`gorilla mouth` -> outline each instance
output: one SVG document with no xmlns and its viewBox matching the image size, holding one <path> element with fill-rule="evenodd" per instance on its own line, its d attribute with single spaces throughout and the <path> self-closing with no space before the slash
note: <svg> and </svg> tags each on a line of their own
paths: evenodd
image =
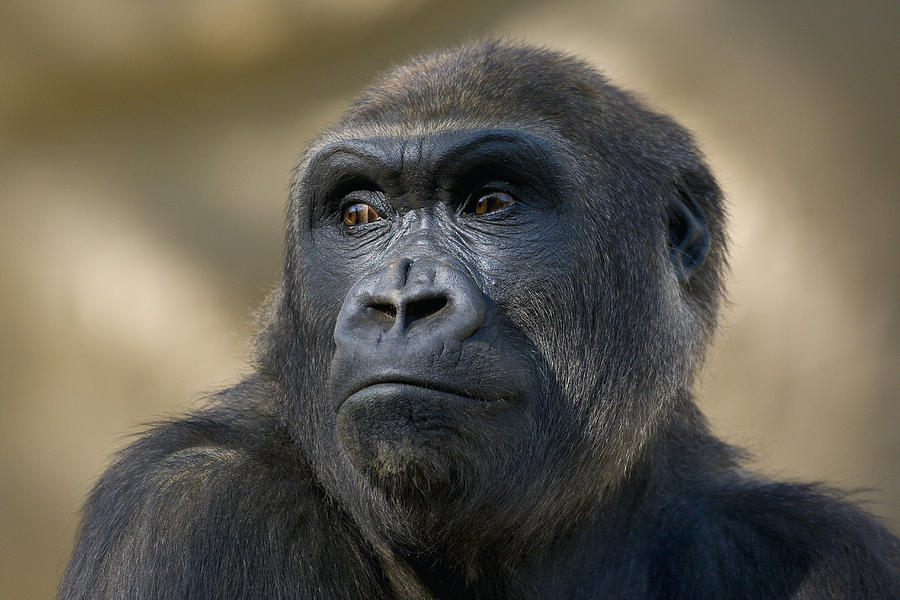
<svg viewBox="0 0 900 600">
<path fill-rule="evenodd" d="M 378 471 L 401 472 L 415 464 L 429 472 L 436 462 L 441 463 L 458 448 L 481 438 L 478 432 L 498 426 L 497 418 L 504 422 L 508 419 L 510 404 L 506 402 L 495 403 L 474 398 L 459 389 L 436 385 L 432 381 L 380 379 L 361 386 L 341 403 L 337 411 L 336 428 L 341 444 L 356 467 L 362 472 Z"/>
<path fill-rule="evenodd" d="M 493 401 L 491 400 L 472 397 L 457 388 L 437 382 L 409 378 L 370 379 L 354 387 L 346 397 L 335 409 L 339 410 L 344 403 L 352 398 L 361 400 L 365 398 L 378 399 L 386 399 L 393 396 L 400 397 L 421 397 L 424 401 L 430 398 L 437 399 L 464 401 L 468 403 L 488 403 Z"/>
</svg>

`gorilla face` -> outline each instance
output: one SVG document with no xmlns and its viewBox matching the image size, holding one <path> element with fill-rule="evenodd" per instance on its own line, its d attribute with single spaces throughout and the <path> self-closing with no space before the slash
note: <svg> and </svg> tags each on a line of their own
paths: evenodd
<svg viewBox="0 0 900 600">
<path fill-rule="evenodd" d="M 596 509 L 597 502 L 636 466 L 645 444 L 686 394 L 712 318 L 718 293 L 715 267 L 696 277 L 710 245 L 703 204 L 718 191 L 707 172 L 694 176 L 699 202 L 671 164 L 700 165 L 686 134 L 670 121 L 662 122 L 579 63 L 546 66 L 563 58 L 538 55 L 528 78 L 492 73 L 491 89 L 477 90 L 479 63 L 471 60 L 452 94 L 430 83 L 451 77 L 427 72 L 458 67 L 428 64 L 411 81 L 409 73 L 391 74 L 355 105 L 340 124 L 312 145 L 298 169 L 292 192 L 282 293 L 266 339 L 268 366 L 284 389 L 283 414 L 325 486 L 364 525 L 418 538 L 470 530 L 499 539 L 514 530 L 520 536 L 558 528 Z M 480 104 L 448 118 L 476 95 Z M 518 64 L 535 57 L 500 58 Z M 543 74 L 561 81 L 534 82 Z"/>
<path fill-rule="evenodd" d="M 445 131 L 406 137 L 353 138 L 327 144 L 312 156 L 306 181 L 310 250 L 303 254 L 306 289 L 326 292 L 314 299 L 334 315 L 334 346 L 325 386 L 325 419 L 321 432 L 332 432 L 353 467 L 387 495 L 430 495 L 447 500 L 491 479 L 491 472 L 508 472 L 524 458 L 546 453 L 549 438 L 540 417 L 551 397 L 543 382 L 546 369 L 537 347 L 510 315 L 510 309 L 522 310 L 577 262 L 562 213 L 556 161 L 548 145 L 536 136 L 511 130 L 470 129 Z"/>
</svg>

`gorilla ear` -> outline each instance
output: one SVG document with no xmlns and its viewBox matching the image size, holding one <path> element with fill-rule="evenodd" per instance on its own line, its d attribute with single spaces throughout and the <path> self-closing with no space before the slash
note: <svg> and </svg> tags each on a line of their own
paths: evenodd
<svg viewBox="0 0 900 600">
<path fill-rule="evenodd" d="M 684 181 L 679 178 L 676 182 L 674 193 L 669 196 L 667 209 L 670 252 L 678 280 L 685 283 L 692 274 L 703 262 L 709 249 L 710 237 L 704 212 Z"/>
</svg>

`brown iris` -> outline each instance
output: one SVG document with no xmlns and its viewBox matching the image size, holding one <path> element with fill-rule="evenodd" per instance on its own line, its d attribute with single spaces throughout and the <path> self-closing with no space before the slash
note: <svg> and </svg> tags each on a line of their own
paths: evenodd
<svg viewBox="0 0 900 600">
<path fill-rule="evenodd" d="M 343 212 L 343 223 L 347 226 L 353 226 L 381 220 L 383 218 L 370 205 L 363 203 L 356 203 L 345 208 Z"/>
<path fill-rule="evenodd" d="M 480 215 L 496 211 L 515 203 L 515 199 L 508 194 L 504 192 L 495 191 L 481 196 L 476 199 L 468 201 L 464 211 Z"/>
</svg>

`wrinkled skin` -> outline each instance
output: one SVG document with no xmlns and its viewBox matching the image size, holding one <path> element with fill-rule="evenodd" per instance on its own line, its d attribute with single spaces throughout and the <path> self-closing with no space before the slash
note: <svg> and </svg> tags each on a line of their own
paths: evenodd
<svg viewBox="0 0 900 600">
<path fill-rule="evenodd" d="M 418 58 L 382 77 L 334 127 L 313 143 L 298 166 L 290 196 L 283 279 L 266 315 L 258 346 L 258 371 L 193 416 L 160 425 L 128 449 L 96 486 L 59 596 L 63 598 L 727 598 L 898 597 L 898 541 L 860 511 L 813 486 L 766 482 L 740 470 L 736 452 L 711 436 L 690 392 L 716 319 L 725 260 L 724 218 L 720 191 L 685 130 L 609 84 L 586 64 L 553 52 L 490 42 Z"/>
</svg>

